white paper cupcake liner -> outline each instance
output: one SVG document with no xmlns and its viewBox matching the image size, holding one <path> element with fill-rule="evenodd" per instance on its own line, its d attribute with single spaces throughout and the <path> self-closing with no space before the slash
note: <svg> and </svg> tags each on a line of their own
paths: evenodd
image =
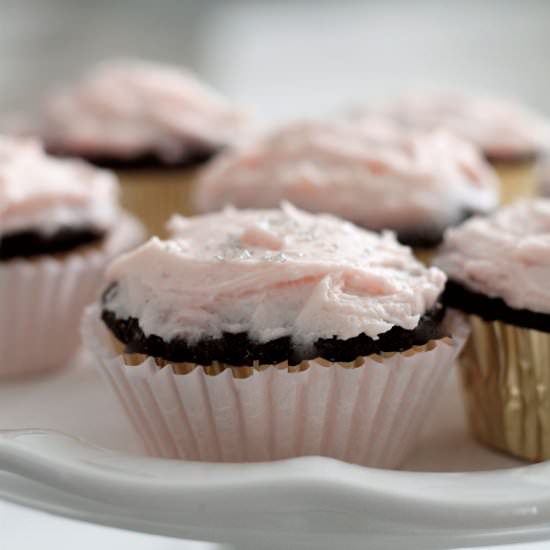
<svg viewBox="0 0 550 550">
<path fill-rule="evenodd" d="M 102 282 L 104 268 L 113 257 L 137 245 L 142 240 L 143 228 L 135 218 L 125 215 L 102 246 L 68 254 L 62 258 L 47 257 L 0 262 L 0 376 L 10 376 L 43 371 L 63 366 L 76 351 L 80 343 L 79 324 L 84 307 L 94 300 Z"/>
<path fill-rule="evenodd" d="M 454 314 L 448 319 L 453 337 L 439 340 L 404 352 L 362 358 L 355 368 L 321 360 L 309 360 L 307 370 L 294 372 L 275 366 L 257 370 L 247 378 L 235 378 L 229 368 L 216 375 L 208 375 L 201 366 L 186 374 L 176 374 L 171 366 L 159 367 L 150 357 L 137 366 L 128 366 L 117 352 L 108 331 L 99 318 L 99 308 L 95 305 L 88 308 L 83 319 L 84 344 L 125 410 L 149 454 L 162 457 L 221 462 L 263 461 L 310 455 L 321 455 L 369 466 L 390 468 L 399 466 L 413 446 L 431 404 L 467 337 L 468 329 L 463 317 Z"/>
</svg>

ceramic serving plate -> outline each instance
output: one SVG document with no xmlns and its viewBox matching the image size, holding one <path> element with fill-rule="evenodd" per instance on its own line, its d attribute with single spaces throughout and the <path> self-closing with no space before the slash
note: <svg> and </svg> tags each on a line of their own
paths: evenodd
<svg viewBox="0 0 550 550">
<path fill-rule="evenodd" d="M 82 360 L 75 366 L 47 377 L 0 382 L 0 498 L 85 521 L 177 537 L 223 542 L 240 549 L 299 548 L 354 548 L 433 549 L 520 542 L 550 538 L 550 463 L 528 466 L 478 446 L 467 435 L 456 380 L 450 380 L 427 425 L 415 451 L 401 471 L 371 469 L 317 457 L 257 464 L 210 464 L 147 458 L 113 398 L 94 370 Z"/>
</svg>

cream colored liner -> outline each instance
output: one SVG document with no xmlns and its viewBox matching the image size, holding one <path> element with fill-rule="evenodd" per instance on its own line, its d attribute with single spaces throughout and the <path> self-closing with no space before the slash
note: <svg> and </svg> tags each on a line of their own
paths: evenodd
<svg viewBox="0 0 550 550">
<path fill-rule="evenodd" d="M 500 204 L 505 205 L 509 204 L 519 199 L 532 197 L 536 195 L 537 188 L 536 173 L 536 161 L 534 160 L 519 162 L 495 162 L 491 163 L 499 178 L 501 185 L 501 195 Z"/>
<path fill-rule="evenodd" d="M 478 440 L 491 447 L 534 462 L 550 459 L 550 333 L 523 328 L 498 321 L 486 321 L 472 314 L 469 319 L 473 334 L 464 349 L 460 362 L 466 402 L 471 429 Z"/>
<path fill-rule="evenodd" d="M 417 260 L 418 260 L 423 264 L 428 267 L 432 265 L 433 259 L 437 252 L 438 247 L 426 248 L 421 248 L 413 247 L 413 253 Z"/>
<path fill-rule="evenodd" d="M 193 214 L 191 202 L 192 183 L 197 172 L 198 168 L 164 169 L 122 170 L 117 172 L 121 187 L 121 203 L 123 207 L 138 217 L 146 226 L 149 236 L 156 235 L 162 238 L 167 236 L 165 225 L 172 214 L 177 213 L 188 215 Z"/>
</svg>

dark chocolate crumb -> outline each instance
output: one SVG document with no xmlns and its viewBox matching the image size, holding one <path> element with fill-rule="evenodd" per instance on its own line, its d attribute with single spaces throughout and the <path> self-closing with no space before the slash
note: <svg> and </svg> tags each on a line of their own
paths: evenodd
<svg viewBox="0 0 550 550">
<path fill-rule="evenodd" d="M 105 235 L 105 231 L 94 228 L 81 227 L 77 228 L 71 227 L 62 227 L 50 235 L 45 235 L 34 230 L 28 230 L 10 233 L 0 236 L 0 261 L 5 261 L 17 258 L 28 258 L 43 255 L 48 255 L 61 253 L 70 251 L 80 246 L 95 243 L 101 240 Z"/>
<path fill-rule="evenodd" d="M 65 151 L 52 146 L 47 148 L 47 153 L 60 157 L 73 157 L 77 156 L 98 167 L 121 171 L 125 170 L 146 169 L 164 170 L 168 171 L 177 168 L 189 168 L 201 165 L 205 163 L 221 151 L 223 148 L 197 148 L 189 151 L 184 155 L 178 159 L 172 162 L 167 162 L 161 158 L 154 152 L 145 153 L 135 157 L 127 158 L 122 158 L 114 156 L 102 155 L 79 155 L 75 152 Z"/>
<path fill-rule="evenodd" d="M 446 306 L 458 309 L 466 313 L 476 315 L 487 321 L 499 321 L 521 327 L 546 332 L 550 332 L 550 314 L 546 314 L 532 311 L 527 309 L 518 309 L 508 306 L 501 298 L 488 296 L 471 290 L 456 281 L 449 280 L 446 285 L 442 300 Z"/>
<path fill-rule="evenodd" d="M 433 248 L 438 246 L 442 243 L 444 233 L 447 227 L 444 227 L 439 229 L 426 226 L 425 228 L 405 229 L 397 230 L 396 233 L 397 239 L 401 244 L 415 248 Z M 451 226 L 459 225 L 474 215 L 480 215 L 481 213 L 472 210 L 464 209 L 456 220 Z"/>
<path fill-rule="evenodd" d="M 484 155 L 487 161 L 492 164 L 499 164 L 505 167 L 507 166 L 512 167 L 524 164 L 524 163 L 533 162 L 538 158 L 539 152 L 535 150 L 526 152 L 513 154 L 513 153 L 497 155 L 498 154 L 490 154 L 488 153 Z"/>
</svg>

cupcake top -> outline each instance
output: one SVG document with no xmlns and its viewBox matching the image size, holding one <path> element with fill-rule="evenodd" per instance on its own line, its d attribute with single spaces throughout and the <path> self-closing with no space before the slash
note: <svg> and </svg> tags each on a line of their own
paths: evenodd
<svg viewBox="0 0 550 550">
<path fill-rule="evenodd" d="M 136 250 L 116 260 L 108 270 L 108 277 L 113 284 L 103 297 L 103 307 L 120 319 L 138 319 L 140 328 L 145 335 L 155 334 L 166 341 L 180 338 L 192 343 L 228 333 L 245 333 L 255 342 L 266 342 L 289 335 L 296 344 L 309 345 L 319 338 L 351 338 L 363 333 L 374 339 L 396 326 L 412 330 L 417 326 L 422 315 L 435 305 L 445 283 L 445 275 L 438 269 L 425 267 L 415 259 L 409 249 L 398 244 L 391 233 L 373 234 L 329 215 L 311 215 L 286 204 L 281 209 L 237 211 L 233 209 L 192 218 L 174 217 L 169 225 L 174 239 L 165 241 L 154 238 Z"/>
<path fill-rule="evenodd" d="M 443 128 L 469 141 L 479 148 L 488 159 L 495 160 L 510 160 L 532 157 L 550 145 L 550 127 L 545 119 L 519 104 L 507 99 L 487 96 L 479 96 L 475 97 L 458 93 L 415 92 L 397 99 L 380 107 L 380 112 L 409 127 L 427 130 Z"/>
<path fill-rule="evenodd" d="M 89 158 L 133 159 L 151 155 L 168 164 L 179 162 L 193 152 L 214 150 L 236 140 L 245 127 L 246 118 L 223 98 L 188 72 L 173 67 L 139 61 L 122 60 L 100 64 L 79 80 L 53 91 L 45 102 L 42 125 L 43 137 L 49 149 L 67 154 L 72 153 Z"/>
<path fill-rule="evenodd" d="M 85 228 L 104 232 L 115 223 L 118 215 L 116 178 L 109 172 L 97 169 L 81 161 L 73 160 L 60 160 L 47 155 L 40 144 L 35 140 L 0 136 L 0 239 L 11 234 L 33 232 L 45 236 L 52 235 L 63 229 Z"/>
<path fill-rule="evenodd" d="M 533 199 L 518 202 L 500 210 L 489 217 L 481 218 L 473 218 L 462 225 L 447 231 L 442 249 L 435 260 L 435 264 L 445 271 L 451 281 L 456 282 L 470 290 L 494 298 L 500 298 L 509 306 L 516 309 L 527 309 L 535 312 L 550 313 L 550 287 L 548 283 L 550 279 L 550 199 Z"/>
<path fill-rule="evenodd" d="M 331 213 L 373 230 L 388 228 L 397 230 L 423 227 L 441 229 L 464 218 L 466 213 L 490 211 L 498 202 L 498 181 L 491 168 L 471 145 L 444 132 L 420 132 L 406 130 L 386 119 L 370 118 L 359 123 L 350 121 L 315 121 L 290 124 L 247 146 L 221 156 L 206 169 L 199 181 L 195 196 L 195 205 L 200 212 L 215 210 L 227 204 L 243 207 L 273 208 L 285 199 L 306 210 Z"/>
</svg>

